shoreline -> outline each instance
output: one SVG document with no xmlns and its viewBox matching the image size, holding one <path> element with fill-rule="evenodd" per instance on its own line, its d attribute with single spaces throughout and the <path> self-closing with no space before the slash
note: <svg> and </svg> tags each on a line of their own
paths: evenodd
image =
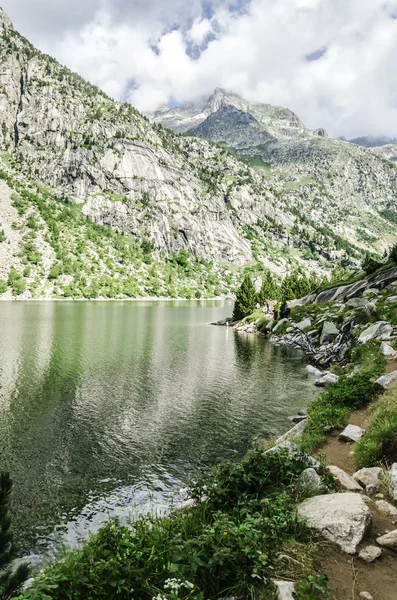
<svg viewBox="0 0 397 600">
<path fill-rule="evenodd" d="M 198 303 L 212 301 L 228 301 L 233 302 L 234 298 L 228 296 L 226 297 L 200 298 L 192 298 L 188 299 L 184 298 L 156 297 L 125 298 L 48 298 L 44 297 L 36 298 L 0 298 L 0 302 L 10 303 L 35 302 L 104 302 L 194 302 Z"/>
</svg>

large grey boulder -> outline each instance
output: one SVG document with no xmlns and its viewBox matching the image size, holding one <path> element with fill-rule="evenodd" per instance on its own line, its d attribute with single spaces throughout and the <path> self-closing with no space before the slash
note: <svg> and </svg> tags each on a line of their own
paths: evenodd
<svg viewBox="0 0 397 600">
<path fill-rule="evenodd" d="M 349 300 L 348 300 L 346 304 L 348 307 L 355 308 L 368 308 L 371 304 L 367 298 L 353 298 Z"/>
<path fill-rule="evenodd" d="M 367 288 L 363 293 L 363 297 L 366 298 L 377 295 L 379 294 L 379 290 L 376 288 Z"/>
<path fill-rule="evenodd" d="M 378 490 L 383 474 L 383 470 L 379 467 L 373 467 L 371 468 L 364 468 L 354 473 L 353 478 L 365 487 L 368 486 L 373 486 Z"/>
<path fill-rule="evenodd" d="M 355 554 L 358 546 L 363 540 L 372 523 L 372 519 L 370 511 L 360 494 L 347 492 L 342 494 L 333 494 L 317 496 L 304 501 L 298 506 L 297 510 L 300 517 L 306 520 L 309 526 L 317 530 L 327 539 L 336 544 L 345 552 L 349 554 Z"/>
<path fill-rule="evenodd" d="M 397 301 L 397 296 L 391 296 L 387 298 L 386 302 L 391 303 L 396 303 Z"/>
<path fill-rule="evenodd" d="M 397 370 L 390 373 L 379 378 L 376 383 L 377 383 L 383 387 L 384 389 L 388 389 L 393 383 L 397 381 Z"/>
<path fill-rule="evenodd" d="M 389 322 L 383 321 L 378 321 L 370 326 L 361 333 L 358 340 L 359 343 L 366 343 L 374 339 L 383 340 L 389 339 L 393 331 L 393 328 Z"/>
<path fill-rule="evenodd" d="M 311 327 L 312 322 L 310 318 L 307 318 L 303 320 L 295 325 L 295 327 L 301 330 Z"/>
<path fill-rule="evenodd" d="M 279 437 L 276 441 L 276 445 L 282 444 L 288 441 L 293 441 L 299 439 L 307 426 L 307 419 L 305 419 L 286 432 L 285 434 Z"/>
<path fill-rule="evenodd" d="M 331 373 L 325 373 L 321 378 L 315 381 L 315 386 L 318 387 L 325 387 L 328 385 L 336 383 L 339 379 L 339 376 L 335 374 Z"/>
<path fill-rule="evenodd" d="M 320 338 L 320 345 L 328 344 L 329 343 L 333 342 L 336 338 L 338 336 L 339 332 L 338 328 L 333 323 L 329 321 L 325 321 L 323 324 L 322 330 Z"/>
<path fill-rule="evenodd" d="M 389 473 L 388 484 L 389 488 L 389 492 L 392 498 L 396 503 L 397 501 L 397 463 L 394 463 L 391 468 Z"/>
<path fill-rule="evenodd" d="M 395 550 L 397 550 L 397 530 L 394 530 L 384 535 L 377 538 L 376 541 L 380 546 L 388 548 Z"/>
<path fill-rule="evenodd" d="M 340 433 L 339 438 L 342 442 L 343 441 L 350 443 L 358 442 L 362 438 L 365 433 L 364 429 L 358 426 L 352 425 L 350 424 Z"/>
<path fill-rule="evenodd" d="M 318 378 L 321 378 L 324 374 L 324 372 L 315 367 L 311 365 L 307 365 L 306 368 L 308 375 L 314 376 Z"/>
<path fill-rule="evenodd" d="M 336 466 L 329 466 L 328 469 L 331 473 L 340 486 L 342 488 L 346 490 L 354 492 L 355 491 L 362 492 L 363 490 L 362 486 L 351 476 L 343 470 Z"/>
<path fill-rule="evenodd" d="M 282 326 L 283 325 L 289 322 L 287 318 L 282 318 L 284 319 L 279 320 L 272 330 L 273 335 L 274 334 L 277 333 Z"/>
</svg>

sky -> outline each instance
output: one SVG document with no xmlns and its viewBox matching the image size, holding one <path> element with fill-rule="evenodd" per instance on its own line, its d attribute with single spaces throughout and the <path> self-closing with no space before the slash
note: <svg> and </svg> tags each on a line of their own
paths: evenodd
<svg viewBox="0 0 397 600">
<path fill-rule="evenodd" d="M 209 96 L 217 86 L 240 94 L 248 100 L 280 105 L 292 109 L 309 128 L 324 127 L 332 136 L 386 135 L 397 136 L 397 0 L 2 0 L 1 5 L 14 22 L 14 26 L 35 45 L 104 90 L 115 99 L 130 102 L 143 112 L 155 110 L 159 105 L 192 101 Z"/>
</svg>

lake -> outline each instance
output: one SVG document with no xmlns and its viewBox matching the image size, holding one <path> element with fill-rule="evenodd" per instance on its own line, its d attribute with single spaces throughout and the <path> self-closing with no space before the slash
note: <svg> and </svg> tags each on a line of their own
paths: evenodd
<svg viewBox="0 0 397 600">
<path fill-rule="evenodd" d="M 52 555 L 63 542 L 76 545 L 109 516 L 117 515 L 124 519 L 151 510 L 159 512 L 180 499 L 179 490 L 201 469 L 246 451 L 253 439 L 282 433 L 291 426 L 288 416 L 305 407 L 316 394 L 313 384 L 307 379 L 301 355 L 272 345 L 259 336 L 237 333 L 228 328 L 208 325 L 231 314 L 233 304 L 220 301 L 196 302 L 0 302 L 0 469 L 9 471 L 15 483 L 13 514 L 15 532 L 25 551 L 38 555 Z"/>
</svg>

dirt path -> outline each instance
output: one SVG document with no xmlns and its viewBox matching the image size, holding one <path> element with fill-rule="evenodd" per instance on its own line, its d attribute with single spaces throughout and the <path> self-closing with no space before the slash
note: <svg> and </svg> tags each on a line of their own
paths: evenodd
<svg viewBox="0 0 397 600">
<path fill-rule="evenodd" d="M 366 563 L 357 557 L 351 557 L 341 552 L 334 546 L 325 543 L 319 555 L 319 563 L 323 572 L 327 573 L 330 578 L 329 585 L 332 592 L 331 600 L 360 600 L 360 592 L 369 592 L 374 600 L 397 600 L 397 553 L 383 550 L 383 556 L 372 564 Z M 353 446 L 339 441 L 337 434 L 330 436 L 318 453 L 324 456 L 328 464 L 337 466 L 351 475 L 357 470 L 353 454 Z M 368 537 L 362 547 L 369 545 L 376 545 L 376 538 L 397 527 L 397 518 L 386 517 L 377 510 L 375 503 L 377 498 L 371 497 L 369 501 L 369 506 L 373 516 L 373 527 Z M 371 406 L 362 410 L 353 412 L 348 422 L 367 429 L 371 418 Z M 391 359 L 387 365 L 386 374 L 397 369 L 397 361 Z"/>
</svg>

